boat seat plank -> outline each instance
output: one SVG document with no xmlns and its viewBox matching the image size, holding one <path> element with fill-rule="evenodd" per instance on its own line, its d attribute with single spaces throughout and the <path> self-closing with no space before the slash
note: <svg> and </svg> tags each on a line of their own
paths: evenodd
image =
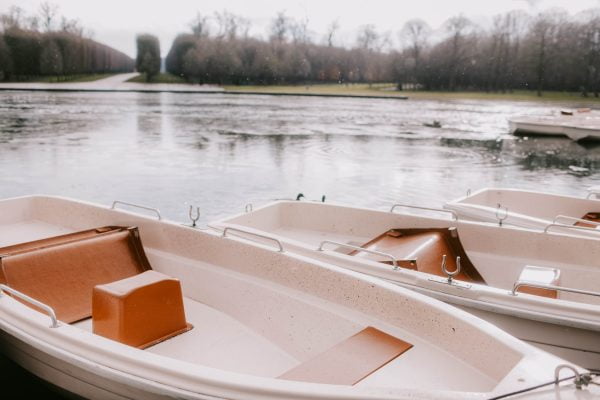
<svg viewBox="0 0 600 400">
<path fill-rule="evenodd" d="M 439 276 L 446 277 L 441 268 L 443 254 L 447 256 L 446 264 L 449 271 L 454 271 L 456 267 L 456 257 L 461 256 L 461 272 L 454 278 L 462 281 L 481 283 L 485 283 L 483 278 L 469 259 L 461 243 L 456 228 L 447 228 L 435 229 L 392 229 L 387 231 L 361 246 L 366 249 L 373 250 L 390 254 L 397 258 L 399 266 Z M 357 250 L 349 254 L 391 264 L 390 260 Z"/>
<path fill-rule="evenodd" d="M 92 316 L 92 293 L 95 286 L 126 278 L 151 269 L 142 247 L 136 227 L 104 227 L 96 229 L 0 248 L 0 282 L 5 284 L 53 308 L 61 322 L 72 323 Z"/>
<path fill-rule="evenodd" d="M 308 360 L 279 376 L 280 379 L 319 383 L 343 385 L 354 385 L 367 377 L 410 349 L 413 345 L 385 333 L 373 327 L 368 327 L 311 359 Z"/>
<path fill-rule="evenodd" d="M 600 212 L 588 212 L 580 219 L 587 220 L 593 222 L 600 222 Z M 584 222 L 579 222 L 579 221 L 574 224 L 578 226 L 589 228 L 595 228 L 598 226 L 594 224 L 588 224 Z"/>
<path fill-rule="evenodd" d="M 519 277 L 519 281 L 525 281 L 546 285 L 559 286 L 560 270 L 553 268 L 540 267 L 528 265 L 524 267 Z M 518 292 L 556 299 L 558 295 L 556 290 L 547 289 L 523 286 L 518 289 Z"/>
</svg>

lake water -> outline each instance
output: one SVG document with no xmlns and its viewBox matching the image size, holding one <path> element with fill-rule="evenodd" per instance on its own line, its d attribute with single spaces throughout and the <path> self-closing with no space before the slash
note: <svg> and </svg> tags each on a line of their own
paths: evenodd
<svg viewBox="0 0 600 400">
<path fill-rule="evenodd" d="M 203 221 L 242 211 L 247 203 L 261 204 L 273 199 L 294 197 L 301 192 L 310 200 L 325 196 L 331 201 L 381 208 L 397 202 L 434 206 L 484 186 L 510 186 L 581 195 L 587 186 L 599 183 L 600 148 L 583 147 L 566 139 L 515 139 L 507 134 L 507 116 L 521 113 L 548 114 L 560 109 L 561 104 L 490 101 L 440 101 L 254 96 L 216 94 L 72 93 L 0 92 L 0 198 L 36 193 L 55 194 L 107 204 L 117 199 L 158 207 L 169 220 L 186 221 L 188 204 L 200 206 Z M 434 120 L 440 120 L 442 128 L 424 127 Z M 573 171 L 573 166 L 587 169 Z"/>
<path fill-rule="evenodd" d="M 588 185 L 600 184 L 600 147 L 585 147 L 567 139 L 515 138 L 508 135 L 507 117 L 516 114 L 552 114 L 564 104 L 493 101 L 441 101 L 290 97 L 213 94 L 76 93 L 2 92 L 0 96 L 0 198 L 38 193 L 67 196 L 108 205 L 117 199 L 159 208 L 166 218 L 186 223 L 189 204 L 201 207 L 202 223 L 243 210 L 247 203 L 258 205 L 277 198 L 292 198 L 301 192 L 309 199 L 320 199 L 323 194 L 330 201 L 385 209 L 397 201 L 439 208 L 445 201 L 486 186 L 505 186 L 583 195 Z M 434 120 L 440 120 L 442 128 L 424 127 Z"/>
</svg>

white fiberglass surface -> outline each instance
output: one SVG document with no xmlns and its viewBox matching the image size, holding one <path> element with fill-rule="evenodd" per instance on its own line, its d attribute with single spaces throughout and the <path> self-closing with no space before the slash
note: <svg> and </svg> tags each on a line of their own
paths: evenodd
<svg viewBox="0 0 600 400">
<path fill-rule="evenodd" d="M 146 349 L 145 351 L 196 364 L 236 372 L 267 377 L 274 377 L 279 375 L 296 365 L 297 360 L 282 349 L 228 315 L 201 303 L 184 297 L 184 303 L 187 321 L 194 326 L 192 330 Z M 76 324 L 76 326 L 86 330 L 92 331 L 92 323 L 91 318 Z"/>
<path fill-rule="evenodd" d="M 192 296 L 186 300 L 186 314 L 191 315 L 190 322 L 196 326 L 193 330 L 147 350 L 200 364 L 206 361 L 209 366 L 271 377 L 275 377 L 325 351 L 372 324 L 389 331 L 399 338 L 413 344 L 412 348 L 359 383 L 359 386 L 411 387 L 463 391 L 490 391 L 498 382 L 478 369 L 449 353 L 435 344 L 421 339 L 418 332 L 411 332 L 370 318 L 303 293 L 297 292 L 250 277 L 234 273 L 215 265 L 196 263 L 192 272 L 188 261 L 150 248 L 148 252 L 154 268 L 181 278 L 187 296 Z M 218 310 L 213 308 L 225 301 L 229 302 Z M 193 343 L 205 339 L 209 343 Z M 448 367 L 432 369 L 432 365 Z M 207 354 L 201 354 L 203 349 L 209 349 Z M 265 362 L 271 365 L 256 365 Z M 253 350 L 247 346 L 257 346 Z"/>
<path fill-rule="evenodd" d="M 32 220 L 25 221 L 8 224 L 0 224 L 0 247 L 3 247 L 24 242 L 32 241 L 54 236 L 60 235 L 72 232 L 71 230 L 64 227 L 46 223 L 47 222 Z"/>
<path fill-rule="evenodd" d="M 504 229 L 489 225 L 466 223 L 363 209 L 332 205 L 301 202 L 275 203 L 255 212 L 235 217 L 222 222 L 249 227 L 253 229 L 264 229 L 266 233 L 284 240 L 304 244 L 308 249 L 315 250 L 321 241 L 328 240 L 361 246 L 391 228 L 427 228 L 456 226 L 465 251 L 488 285 L 493 287 L 510 290 L 526 266 L 535 266 L 559 270 L 560 278 L 558 282 L 560 286 L 592 291 L 598 291 L 595 284 L 600 278 L 600 267 L 597 261 L 600 257 L 600 240 L 565 237 L 528 230 Z M 600 304 L 600 298 L 563 291 L 558 291 L 558 298 L 591 304 Z M 328 246 L 328 249 L 344 252 L 342 247 Z M 487 191 L 475 196 L 488 196 Z"/>
<path fill-rule="evenodd" d="M 373 385 L 417 387 L 428 387 L 432 385 L 455 390 L 490 390 L 503 379 L 522 357 L 521 353 L 476 327 L 446 312 L 410 298 L 339 273 L 299 261 L 292 257 L 173 225 L 163 224 L 134 216 L 82 204 L 49 198 L 48 209 L 44 210 L 46 200 L 38 200 L 34 217 L 49 215 L 39 230 L 30 224 L 31 239 L 98 226 L 114 224 L 139 225 L 142 239 L 154 269 L 180 279 L 187 299 L 191 321 L 195 329 L 151 350 L 170 357 L 204 365 L 262 376 L 275 376 L 293 362 L 302 363 L 368 326 L 373 326 L 415 345 L 405 355 L 372 376 Z M 406 371 L 411 370 L 426 371 L 432 365 L 443 365 L 450 373 L 406 375 L 405 382 L 386 370 Z M 444 332 L 456 329 L 468 343 Z M 190 347 L 215 350 L 201 354 L 186 350 Z M 491 364 L 485 353 L 503 354 Z M 270 365 L 253 366 L 253 362 L 260 363 L 264 354 Z M 22 219 L 11 223 L 27 223 L 35 220 L 25 215 Z M 204 341 L 216 340 L 218 334 L 222 342 L 215 341 L 214 349 Z M 472 379 L 454 379 L 468 376 Z M 477 342 L 478 353 L 473 351 Z M 25 229 L 21 238 L 27 237 Z"/>
<path fill-rule="evenodd" d="M 600 201 L 559 195 L 548 193 L 531 192 L 518 190 L 500 189 L 486 189 L 456 203 L 457 204 L 468 204 L 479 205 L 489 207 L 495 210 L 499 205 L 504 208 L 508 208 L 509 218 L 511 213 L 516 213 L 532 217 L 545 219 L 552 221 L 557 215 L 565 215 L 577 218 L 582 218 L 586 213 L 600 211 Z"/>
</svg>

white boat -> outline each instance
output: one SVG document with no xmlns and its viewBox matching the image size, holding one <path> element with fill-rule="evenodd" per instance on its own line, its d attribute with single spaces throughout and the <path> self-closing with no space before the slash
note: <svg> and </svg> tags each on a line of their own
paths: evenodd
<svg viewBox="0 0 600 400">
<path fill-rule="evenodd" d="M 597 189 L 591 187 L 587 198 L 516 189 L 496 188 L 485 188 L 444 204 L 444 208 L 455 212 L 459 219 L 497 223 L 503 225 L 517 226 L 539 230 L 559 232 L 566 234 L 600 237 L 600 199 L 595 197 Z"/>
<path fill-rule="evenodd" d="M 387 280 L 455 305 L 491 322 L 519 338 L 564 358 L 590 368 L 600 368 L 600 240 L 535 231 L 520 228 L 508 229 L 489 224 L 397 213 L 402 205 L 394 205 L 389 212 L 324 203 L 293 201 L 281 201 L 210 224 L 215 228 L 234 227 L 243 229 L 278 240 L 286 250 Z M 461 272 L 452 278 L 457 265 L 461 264 Z M 449 215 L 452 211 L 438 210 Z"/>
<path fill-rule="evenodd" d="M 72 394 L 91 399 L 409 399 L 420 398 L 453 399 L 483 399 L 525 389 L 525 399 L 557 399 L 575 395 L 576 387 L 586 383 L 587 372 L 522 342 L 486 322 L 453 307 L 380 280 L 236 237 L 244 233 L 231 228 L 216 234 L 161 220 L 159 210 L 154 210 L 158 219 L 115 209 L 87 203 L 55 197 L 35 196 L 0 200 L 0 280 L 0 350 L 35 375 Z M 600 394 L 592 384 L 581 392 L 586 395 Z M 536 390 L 526 390 L 541 383 L 551 384 Z M 556 374 L 566 381 L 554 387 Z"/>
<path fill-rule="evenodd" d="M 596 141 L 600 139 L 600 113 L 588 112 L 580 112 L 574 111 L 570 113 L 561 113 L 560 115 L 536 116 L 516 116 L 508 119 L 510 133 L 516 135 L 565 136 L 575 141 L 584 140 Z"/>
</svg>

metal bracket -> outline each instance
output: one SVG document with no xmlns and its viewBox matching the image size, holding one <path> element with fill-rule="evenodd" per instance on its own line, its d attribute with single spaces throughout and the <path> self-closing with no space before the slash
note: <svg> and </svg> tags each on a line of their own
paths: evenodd
<svg viewBox="0 0 600 400">
<path fill-rule="evenodd" d="M 432 276 L 427 279 L 428 281 L 445 285 L 460 289 L 471 289 L 472 285 L 461 281 L 453 280 L 452 280 L 451 284 L 447 279 L 442 277 Z"/>
<path fill-rule="evenodd" d="M 245 208 L 245 212 L 248 213 L 252 212 L 253 211 L 253 207 L 252 203 L 247 203 L 249 204 L 246 204 Z"/>
</svg>

